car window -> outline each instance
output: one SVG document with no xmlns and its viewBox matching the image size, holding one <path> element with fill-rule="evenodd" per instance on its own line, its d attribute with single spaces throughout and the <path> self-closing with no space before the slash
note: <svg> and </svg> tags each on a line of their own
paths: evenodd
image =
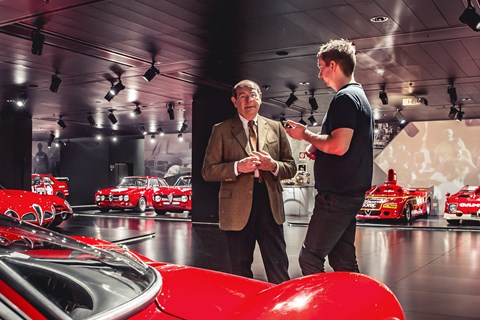
<svg viewBox="0 0 480 320">
<path fill-rule="evenodd" d="M 159 184 L 159 183 L 158 179 L 154 178 L 153 177 L 150 181 L 150 185 L 153 186 L 158 186 Z"/>
<path fill-rule="evenodd" d="M 148 180 L 145 178 L 141 178 L 137 179 L 137 186 L 140 187 L 146 187 L 148 184 Z"/>
<path fill-rule="evenodd" d="M 36 185 L 41 185 L 41 181 L 40 177 L 34 177 L 33 180 L 33 185 L 38 186 Z"/>
<path fill-rule="evenodd" d="M 47 184 L 53 184 L 53 181 L 48 177 L 44 177 L 44 183 Z"/>
</svg>

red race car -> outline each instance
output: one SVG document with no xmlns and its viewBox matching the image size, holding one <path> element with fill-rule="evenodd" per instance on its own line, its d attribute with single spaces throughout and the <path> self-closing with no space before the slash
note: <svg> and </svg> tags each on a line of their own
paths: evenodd
<svg viewBox="0 0 480 320">
<path fill-rule="evenodd" d="M 9 217 L 0 216 L 0 307 L 2 318 L 15 319 L 206 319 L 248 320 L 253 319 L 388 319 L 405 320 L 405 315 L 396 297 L 385 285 L 368 276 L 356 273 L 338 272 L 318 274 L 299 278 L 277 285 L 214 271 L 153 261 L 123 246 L 97 239 L 82 237 L 69 237 L 37 226 L 29 226 Z M 366 295 L 369 299 L 358 299 Z"/>
<path fill-rule="evenodd" d="M 408 188 L 397 185 L 396 173 L 393 169 L 389 169 L 386 182 L 381 186 L 374 186 L 366 192 L 365 200 L 362 207 L 356 217 L 359 221 L 366 220 L 391 219 L 403 219 L 410 223 L 416 216 L 428 216 L 432 208 L 433 193 L 434 191 L 433 186 L 428 188 Z"/>
<path fill-rule="evenodd" d="M 165 214 L 167 211 L 172 212 L 182 212 L 186 211 L 191 212 L 192 206 L 192 197 L 191 176 L 183 176 L 179 177 L 173 186 L 162 187 L 156 190 L 153 195 L 153 206 L 157 214 Z"/>
<path fill-rule="evenodd" d="M 154 176 L 129 176 L 124 178 L 123 178 L 119 185 L 114 188 L 107 188 L 96 192 L 95 197 L 95 202 L 101 212 L 107 212 L 112 209 L 118 209 L 122 210 L 127 209 L 133 209 L 138 212 L 144 212 L 147 208 L 152 206 L 152 200 L 154 191 L 160 187 L 164 187 L 168 186 L 167 182 L 162 178 Z"/>
<path fill-rule="evenodd" d="M 0 214 L 10 216 L 20 220 L 43 226 L 56 226 L 73 215 L 73 211 L 67 200 L 61 198 L 56 196 L 40 195 L 29 191 L 19 190 L 10 190 L 6 189 L 2 186 L 0 186 Z"/>
<path fill-rule="evenodd" d="M 472 186 L 466 185 L 457 192 L 452 195 L 449 193 L 446 194 L 446 199 L 444 213 L 444 217 L 449 225 L 459 225 L 461 220 L 465 220 L 480 221 L 480 186 Z"/>
<path fill-rule="evenodd" d="M 68 184 L 69 178 L 67 177 L 54 177 L 49 174 L 32 174 L 32 191 L 39 194 L 54 195 L 58 196 L 62 198 L 66 198 L 69 194 Z"/>
</svg>

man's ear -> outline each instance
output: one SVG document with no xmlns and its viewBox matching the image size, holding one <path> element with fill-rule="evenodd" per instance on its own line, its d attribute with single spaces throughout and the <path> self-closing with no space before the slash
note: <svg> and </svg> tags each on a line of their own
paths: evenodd
<svg viewBox="0 0 480 320">
<path fill-rule="evenodd" d="M 232 103 L 235 105 L 236 108 L 236 99 L 233 95 L 231 98 Z"/>
</svg>

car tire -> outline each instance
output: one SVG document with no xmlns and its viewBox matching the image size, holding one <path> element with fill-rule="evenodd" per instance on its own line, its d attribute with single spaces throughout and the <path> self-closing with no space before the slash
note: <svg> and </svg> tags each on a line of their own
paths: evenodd
<svg viewBox="0 0 480 320">
<path fill-rule="evenodd" d="M 156 214 L 161 215 L 165 215 L 166 214 L 166 210 L 155 209 Z"/>
<path fill-rule="evenodd" d="M 99 209 L 102 213 L 106 213 L 110 211 L 110 208 L 101 208 Z"/>
<path fill-rule="evenodd" d="M 413 219 L 412 214 L 412 212 L 410 204 L 406 204 L 404 208 L 404 212 L 405 220 L 409 223 L 411 223 Z"/>
<path fill-rule="evenodd" d="M 460 224 L 460 220 L 447 220 L 447 224 L 449 225 L 458 226 Z"/>
<path fill-rule="evenodd" d="M 136 211 L 140 212 L 141 213 L 145 212 L 145 211 L 147 207 L 146 199 L 144 197 L 140 197 L 139 199 L 136 207 Z"/>
</svg>

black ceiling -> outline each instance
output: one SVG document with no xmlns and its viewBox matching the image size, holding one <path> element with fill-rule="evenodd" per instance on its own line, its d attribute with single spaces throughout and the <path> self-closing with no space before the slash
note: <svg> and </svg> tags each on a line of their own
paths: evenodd
<svg viewBox="0 0 480 320">
<path fill-rule="evenodd" d="M 358 50 L 356 80 L 363 84 L 381 122 L 394 121 L 393 114 L 404 98 L 419 97 L 428 99 L 428 106 L 405 106 L 402 112 L 408 121 L 447 119 L 450 103 L 447 87 L 453 80 L 466 119 L 480 117 L 480 34 L 461 23 L 458 18 L 467 6 L 467 0 L 249 0 L 237 1 L 215 0 L 48 0 L 0 1 L 0 61 L 1 110 L 15 110 L 12 101 L 23 92 L 28 94 L 27 112 L 33 114 L 33 140 L 47 140 L 52 131 L 60 138 L 90 137 L 99 132 L 105 135 L 140 135 L 138 128 L 143 125 L 152 134 L 160 125 L 165 132 L 177 132 L 186 118 L 190 129 L 192 98 L 200 87 L 210 87 L 228 90 L 239 80 L 249 78 L 270 89 L 264 91 L 264 102 L 261 113 L 277 120 L 281 114 L 298 121 L 301 114 L 310 116 L 309 96 L 314 93 L 320 107 L 314 114 L 320 120 L 333 94 L 317 77 L 316 56 L 318 45 L 332 38 L 347 38 L 355 43 Z M 38 26 L 45 38 L 42 55 L 31 54 L 31 34 Z M 112 84 L 117 83 L 119 76 L 126 88 L 109 102 L 104 97 Z M 160 72 L 150 83 L 141 78 L 153 59 Z M 51 77 L 57 72 L 62 81 L 57 93 L 50 92 Z M 384 84 L 390 104 L 384 106 L 377 95 Z M 284 103 L 293 89 L 299 100 L 288 109 Z M 113 129 L 107 117 L 112 109 L 119 122 Z M 169 103 L 174 105 L 175 121 L 170 120 L 166 111 Z M 133 119 L 129 115 L 137 104 L 143 112 Z M 370 19 L 377 16 L 389 17 L 385 23 L 374 23 Z M 92 113 L 97 125 L 93 128 L 86 120 L 88 113 Z M 67 126 L 64 130 L 56 124 L 60 115 Z M 479 14 L 478 0 L 473 0 L 473 4 Z"/>
</svg>

